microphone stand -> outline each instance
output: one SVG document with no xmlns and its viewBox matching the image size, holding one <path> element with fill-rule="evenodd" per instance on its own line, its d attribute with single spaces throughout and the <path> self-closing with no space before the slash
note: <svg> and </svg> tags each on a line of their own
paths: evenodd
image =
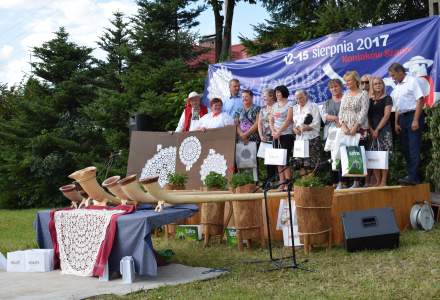
<svg viewBox="0 0 440 300">
<path fill-rule="evenodd" d="M 270 183 L 276 175 L 268 179 L 267 179 L 263 185 L 263 190 L 265 209 L 266 226 L 268 234 L 268 241 L 269 261 L 265 260 L 258 260 L 247 262 L 248 263 L 260 263 L 269 262 L 273 263 L 274 268 L 263 270 L 263 272 L 266 272 L 284 269 L 300 269 L 305 271 L 314 272 L 314 270 L 308 269 L 301 266 L 297 263 L 296 256 L 295 246 L 294 241 L 293 218 L 291 200 L 291 194 L 293 187 L 294 178 L 287 180 L 283 182 L 278 185 L 287 184 L 288 189 L 287 189 L 290 224 L 290 230 L 292 242 L 292 255 L 287 257 L 275 258 L 273 256 L 273 252 L 271 236 L 270 223 L 270 217 L 268 211 L 268 199 L 267 195 L 268 191 L 272 188 Z M 283 265 L 282 262 L 287 259 L 292 259 L 291 264 Z M 288 165 L 281 170 L 281 172 L 285 170 L 290 167 L 293 163 L 291 160 Z M 311 173 L 311 172 L 315 172 L 320 164 L 317 165 L 314 170 L 303 175 L 303 176 Z M 307 260 L 303 262 L 307 262 Z"/>
<path fill-rule="evenodd" d="M 315 270 L 305 268 L 298 264 L 296 259 L 296 255 L 294 239 L 293 219 L 291 199 L 291 194 L 293 186 L 294 179 L 292 175 L 292 180 L 288 184 L 288 199 L 289 215 L 290 231 L 292 243 L 292 257 L 291 255 L 292 260 L 291 264 L 285 265 L 278 265 L 274 268 L 265 271 L 271 271 L 285 269 L 299 269 L 305 271 L 311 272 L 315 272 Z M 305 176 L 311 173 L 315 173 L 321 166 L 326 164 L 331 161 L 321 162 L 317 163 L 314 169 L 299 177 Z M 305 260 L 304 263 L 308 261 L 309 260 Z M 266 213 L 266 219 L 268 216 Z"/>
<path fill-rule="evenodd" d="M 106 179 L 110 170 L 111 170 L 115 160 L 115 156 L 116 157 L 120 155 L 120 151 L 116 152 L 112 152 L 108 158 L 105 163 L 105 174 L 104 179 Z"/>
</svg>

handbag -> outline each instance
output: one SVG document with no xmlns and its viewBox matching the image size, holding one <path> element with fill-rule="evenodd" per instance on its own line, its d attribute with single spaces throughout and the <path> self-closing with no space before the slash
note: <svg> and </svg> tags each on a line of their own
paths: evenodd
<svg viewBox="0 0 440 300">
<path fill-rule="evenodd" d="M 336 136 L 338 132 L 339 128 L 335 127 L 331 127 L 328 129 L 328 133 L 326 141 L 324 148 L 324 151 L 328 152 L 332 150 L 334 142 L 336 141 Z"/>
<path fill-rule="evenodd" d="M 293 157 L 298 158 L 308 158 L 309 156 L 309 141 L 307 140 L 303 140 L 300 138 L 295 140 L 294 145 L 293 153 Z"/>
<path fill-rule="evenodd" d="M 375 151 L 366 151 L 366 158 L 367 162 L 366 162 L 368 170 L 369 169 L 381 169 L 386 170 L 388 169 L 389 153 L 388 151 L 381 151 L 380 148 L 380 144 L 377 138 L 376 140 L 379 150 Z"/>
<path fill-rule="evenodd" d="M 257 166 L 256 156 L 257 152 L 257 147 L 256 142 L 249 142 L 246 144 L 240 142 L 236 144 L 236 154 L 235 156 L 236 160 L 237 168 L 241 169 L 246 168 L 256 168 Z"/>
<path fill-rule="evenodd" d="M 279 148 L 272 148 L 270 149 L 266 149 L 265 153 L 264 164 L 267 165 L 285 166 L 287 163 L 287 149 Z M 280 143 L 277 144 L 280 146 Z"/>
<path fill-rule="evenodd" d="M 266 149 L 272 149 L 273 147 L 272 143 L 266 142 L 261 142 L 259 148 L 258 147 L 257 157 L 261 158 L 265 158 L 265 155 Z"/>
<path fill-rule="evenodd" d="M 351 135 L 347 135 L 340 129 L 342 128 L 338 128 L 333 146 L 331 150 L 331 159 L 333 160 L 340 159 L 341 157 L 340 149 L 342 145 L 349 146 L 358 146 L 361 135 L 358 133 L 353 136 Z"/>
<path fill-rule="evenodd" d="M 341 158 L 342 176 L 345 177 L 359 177 L 366 176 L 367 174 L 366 159 L 365 150 L 364 146 L 341 146 L 340 149 Z"/>
</svg>

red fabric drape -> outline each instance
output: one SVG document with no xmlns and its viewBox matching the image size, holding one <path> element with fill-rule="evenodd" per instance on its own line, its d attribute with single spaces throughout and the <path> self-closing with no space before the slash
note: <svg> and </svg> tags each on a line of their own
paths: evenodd
<svg viewBox="0 0 440 300">
<path fill-rule="evenodd" d="M 192 107 L 188 101 L 187 103 L 184 112 L 185 117 L 184 121 L 184 125 L 183 130 L 185 132 L 189 131 L 191 121 L 192 117 Z M 207 107 L 201 104 L 200 106 L 199 115 L 200 118 L 206 114 L 208 112 Z"/>
<path fill-rule="evenodd" d="M 136 207 L 132 205 L 120 205 L 115 207 L 93 206 L 86 207 L 82 209 L 92 209 L 101 210 L 105 209 L 110 210 L 124 210 L 124 212 L 119 214 L 112 215 L 111 220 L 108 226 L 105 239 L 101 245 L 98 254 L 97 259 L 94 266 L 93 273 L 94 276 L 102 276 L 112 248 L 117 227 L 117 218 L 122 215 L 131 213 L 135 211 Z M 59 248 L 57 239 L 55 223 L 54 219 L 54 215 L 57 210 L 51 210 L 50 214 L 49 229 L 52 241 L 54 252 L 54 268 L 60 268 L 59 252 Z M 61 210 L 71 210 L 71 208 L 67 208 L 65 209 L 58 209 Z"/>
</svg>

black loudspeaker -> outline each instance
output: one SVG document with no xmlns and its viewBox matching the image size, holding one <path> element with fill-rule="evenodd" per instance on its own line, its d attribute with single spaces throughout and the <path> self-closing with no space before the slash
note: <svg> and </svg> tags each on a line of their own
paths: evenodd
<svg viewBox="0 0 440 300">
<path fill-rule="evenodd" d="M 152 123 L 152 121 L 151 117 L 145 114 L 137 114 L 135 115 L 130 117 L 129 122 L 129 129 L 130 135 L 132 131 L 150 131 Z"/>
<path fill-rule="evenodd" d="M 399 243 L 400 231 L 396 223 L 394 212 L 393 208 L 378 208 L 359 211 L 346 212 L 342 213 L 342 223 L 344 231 L 344 245 L 346 250 L 350 252 L 367 249 L 390 249 L 399 247 Z"/>
</svg>

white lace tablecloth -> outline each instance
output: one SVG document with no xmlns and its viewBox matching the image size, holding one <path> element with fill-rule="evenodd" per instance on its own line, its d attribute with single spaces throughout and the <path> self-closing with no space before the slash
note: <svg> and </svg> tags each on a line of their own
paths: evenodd
<svg viewBox="0 0 440 300">
<path fill-rule="evenodd" d="M 60 264 L 62 273 L 83 276 L 92 276 L 94 267 L 103 241 L 105 240 L 107 229 L 113 215 L 116 214 L 124 213 L 124 210 L 101 210 L 79 209 L 67 210 L 56 211 L 54 216 L 56 232 L 59 248 Z"/>
</svg>

